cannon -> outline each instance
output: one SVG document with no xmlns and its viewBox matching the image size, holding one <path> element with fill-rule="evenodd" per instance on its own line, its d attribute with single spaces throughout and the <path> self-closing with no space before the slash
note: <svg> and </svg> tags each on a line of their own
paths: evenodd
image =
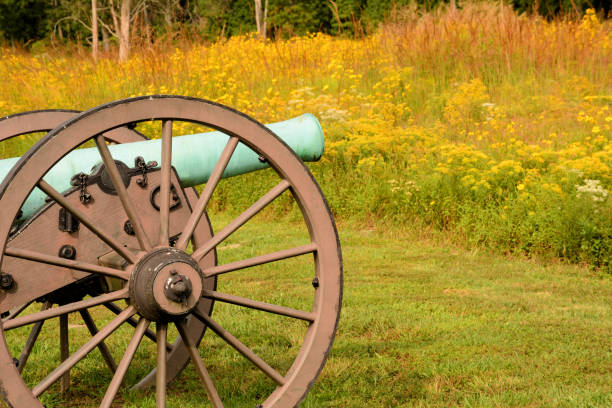
<svg viewBox="0 0 612 408">
<path fill-rule="evenodd" d="M 175 386 L 195 401 L 216 406 L 295 407 L 304 399 L 325 364 L 337 328 L 342 296 L 342 261 L 337 231 L 324 196 L 302 160 L 319 160 L 323 151 L 323 135 L 319 124 L 311 114 L 266 127 L 238 111 L 209 101 L 177 96 L 157 95 L 120 100 L 86 111 L 35 111 L 0 119 L 0 141 L 36 131 L 47 133 L 20 158 L 0 160 L 0 238 L 2 242 L 0 284 L 0 394 L 10 407 L 62 406 L 62 395 L 69 395 L 74 383 L 98 380 L 99 395 L 87 396 L 92 406 L 109 407 L 119 404 L 121 384 L 155 395 L 153 405 L 160 408 L 172 403 L 173 381 L 193 373 L 195 387 Z M 253 218 L 282 196 L 297 206 L 301 217 L 290 225 L 305 231 L 302 243 L 257 254 L 226 255 L 236 246 L 224 244 Z M 268 167 L 275 182 L 244 211 L 214 230 L 208 207 L 221 180 Z M 215 131 L 173 137 L 173 129 L 185 123 L 210 128 Z M 161 125 L 160 139 L 148 140 L 137 128 L 141 123 Z M 56 350 L 47 350 L 50 340 L 37 348 L 44 328 L 59 339 Z M 215 303 L 223 316 L 235 316 L 232 330 L 212 315 Z M 71 343 L 75 327 L 85 327 L 89 336 Z M 223 344 L 236 354 L 230 358 L 215 357 Z M 265 241 L 267 228 L 250 237 L 254 242 Z M 281 350 L 274 356 L 260 356 L 267 346 Z M 279 232 L 288 236 L 280 243 L 292 243 L 291 232 L 282 227 Z M 44 367 L 35 367 L 35 356 L 45 359 Z M 232 332 L 243 327 L 253 329 L 239 336 Z M 246 386 L 226 385 L 238 377 Z M 77 370 L 77 363 L 85 359 L 94 361 Z M 227 262 L 218 262 L 221 248 Z M 130 366 L 137 372 L 125 378 Z"/>
</svg>

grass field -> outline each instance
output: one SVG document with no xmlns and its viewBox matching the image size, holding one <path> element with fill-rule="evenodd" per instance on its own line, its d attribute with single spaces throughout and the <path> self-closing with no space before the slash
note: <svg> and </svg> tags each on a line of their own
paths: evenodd
<svg viewBox="0 0 612 408">
<path fill-rule="evenodd" d="M 375 230 L 341 222 L 339 226 L 344 257 L 345 287 L 341 321 L 332 352 L 322 375 L 302 407 L 451 407 L 608 407 L 612 402 L 612 351 L 609 336 L 612 331 L 612 283 L 583 268 L 501 257 L 458 249 L 391 230 Z M 287 325 L 286 318 L 263 319 L 218 303 L 212 316 L 277 368 L 290 362 L 291 344 L 299 346 L 303 325 Z M 273 385 L 212 333 L 206 334 L 201 351 L 228 407 L 250 407 Z M 219 279 L 221 288 L 260 299 L 275 297 L 278 302 L 296 307 L 306 303 L 308 295 L 295 289 L 302 276 L 296 260 L 283 267 Z M 96 351 L 74 369 L 71 393 L 62 397 L 57 388 L 44 395 L 45 406 L 84 406 L 103 394 L 111 375 Z M 271 235 L 267 242 L 250 245 L 251 238 L 267 228 L 270 220 L 264 217 L 248 224 L 219 251 L 222 260 L 268 251 L 283 245 L 300 243 L 304 236 L 292 220 L 275 220 L 284 232 Z M 169 391 L 169 407 L 200 407 L 207 398 L 191 365 Z M 25 379 L 38 378 L 57 363 L 57 325 L 51 322 L 43 332 L 45 340 L 35 349 Z M 153 367 L 154 344 L 144 339 L 126 381 L 131 385 Z M 125 391 L 117 406 L 154 407 L 154 395 Z M 90 336 L 80 320 L 72 316 L 70 333 L 73 349 Z M 124 327 L 108 341 L 117 360 L 133 329 Z M 110 317 L 99 310 L 95 320 L 103 322 Z"/>
<path fill-rule="evenodd" d="M 481 407 L 566 407 L 609 406 L 612 401 L 611 377 L 612 357 L 609 338 L 611 323 L 610 299 L 612 286 L 609 280 L 586 275 L 584 269 L 559 265 L 543 265 L 532 262 L 469 252 L 417 240 L 388 231 L 357 230 L 348 226 L 343 231 L 343 246 L 346 263 L 346 295 L 338 339 L 319 388 L 314 390 L 310 406 L 360 407 L 365 406 L 408 407 L 476 406 Z"/>
</svg>

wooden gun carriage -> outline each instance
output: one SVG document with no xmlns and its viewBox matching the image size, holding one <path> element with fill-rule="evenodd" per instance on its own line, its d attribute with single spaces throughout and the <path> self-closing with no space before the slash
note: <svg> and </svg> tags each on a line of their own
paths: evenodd
<svg viewBox="0 0 612 408">
<path fill-rule="evenodd" d="M 323 135 L 319 124 L 311 114 L 267 127 L 232 109 L 204 100 L 174 96 L 146 96 L 117 101 L 81 113 L 74 111 L 37 111 L 0 118 L 0 141 L 34 132 L 49 132 L 20 158 L 0 160 L 0 260 L 1 264 L 0 285 L 0 393 L 8 406 L 21 408 L 42 407 L 47 393 L 67 392 L 76 375 L 100 377 L 99 388 L 106 388 L 102 396 L 90 398 L 93 406 L 116 407 L 118 392 L 145 336 L 154 342 L 153 367 L 128 386 L 155 393 L 155 407 L 166 407 L 168 386 L 192 362 L 202 387 L 190 392 L 206 394 L 211 406 L 295 407 L 304 399 L 323 367 L 335 335 L 342 298 L 342 259 L 336 229 L 323 195 L 302 160 L 319 160 L 323 151 Z M 243 225 L 284 193 L 298 205 L 309 242 L 220 264 L 216 250 Z M 254 351 L 255 346 L 248 346 L 212 316 L 215 302 L 249 311 L 249 326 L 269 324 L 267 319 L 258 324 L 256 318 L 273 315 L 303 325 L 296 345 L 288 352 L 281 367 L 275 367 Z M 270 166 L 277 175 L 277 183 L 218 231 L 214 232 L 207 207 L 221 179 L 240 175 Z M 247 269 L 299 259 L 305 262 L 308 275 L 285 282 L 304 295 L 299 308 L 287 306 L 281 288 L 265 301 L 218 290 Z M 233 396 L 245 392 L 238 389 L 220 392 L 207 367 L 206 356 L 218 350 L 202 340 L 205 334 L 218 337 L 245 359 L 242 363 L 217 370 L 228 377 L 247 378 L 257 370 L 260 380 L 247 383 L 257 388 L 256 400 L 247 402 Z M 57 349 L 45 351 L 54 363 L 41 374 L 26 365 L 39 343 L 45 322 L 59 326 L 59 342 L 44 341 L 44 348 L 56 343 Z M 74 370 L 77 363 L 92 353 L 100 353 L 109 375 Z M 89 340 L 71 349 L 69 323 L 77 317 L 88 328 Z M 197 124 L 217 131 L 173 138 L 173 127 L 178 123 Z M 149 140 L 136 130 L 139 123 L 161 123 L 161 138 Z M 127 334 L 123 347 L 108 347 L 110 338 Z M 112 316 L 99 321 L 100 308 Z M 281 323 L 274 330 L 281 332 L 289 325 Z M 194 187 L 205 184 L 199 195 Z"/>
</svg>

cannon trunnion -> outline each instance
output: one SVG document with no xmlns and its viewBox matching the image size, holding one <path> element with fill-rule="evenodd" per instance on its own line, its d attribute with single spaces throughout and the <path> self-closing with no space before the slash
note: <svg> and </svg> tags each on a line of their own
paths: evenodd
<svg viewBox="0 0 612 408">
<path fill-rule="evenodd" d="M 0 244 L 1 252 L 0 295 L 0 366 L 0 393 L 10 407 L 41 407 L 68 393 L 76 375 L 87 375 L 87 368 L 75 370 L 75 365 L 92 353 L 100 353 L 109 373 L 100 384 L 103 394 L 90 398 L 92 406 L 109 407 L 116 404 L 129 367 L 142 356 L 143 336 L 156 343 L 148 373 L 124 385 L 154 393 L 157 408 L 171 406 L 172 381 L 178 378 L 185 367 L 192 363 L 201 385 L 192 391 L 214 407 L 236 406 L 236 401 L 262 407 L 295 407 L 304 399 L 323 367 L 335 334 L 340 310 L 342 287 L 342 262 L 335 226 L 322 193 L 300 158 L 316 161 L 322 154 L 322 134 L 317 121 L 310 116 L 270 126 L 283 136 L 284 142 L 269 129 L 242 114 L 212 102 L 176 96 L 149 96 L 118 101 L 81 113 L 74 111 L 40 111 L 0 119 L 0 141 L 32 132 L 49 132 L 20 159 L 0 160 Z M 289 196 L 300 209 L 307 242 L 259 254 L 229 256 L 230 261 L 218 264 L 217 249 L 257 214 L 282 195 Z M 254 200 L 252 205 L 213 233 L 207 207 L 221 179 L 270 166 L 278 176 L 276 184 Z M 215 301 L 250 313 L 247 327 L 268 327 L 271 315 L 286 320 L 274 330 L 297 340 L 295 347 L 272 360 L 253 351 L 277 341 L 271 339 L 258 346 L 237 337 L 214 317 L 213 308 Z M 225 288 L 251 287 L 243 282 L 250 269 L 266 265 L 272 274 L 258 272 L 253 278 L 257 285 L 275 284 L 284 261 L 301 261 L 297 271 L 283 278 L 280 292 L 270 292 L 266 298 L 224 292 Z M 208 357 L 216 338 L 233 348 L 244 364 L 216 368 L 211 376 Z M 58 330 L 57 359 L 49 368 L 31 368 L 41 345 L 50 346 L 45 330 Z M 216 132 L 173 138 L 173 128 L 180 121 L 214 128 Z M 145 137 L 134 129 L 141 122 L 158 122 L 161 126 L 161 140 L 142 142 Z M 259 380 L 248 382 L 254 391 L 226 389 L 222 378 L 252 377 L 255 370 Z M 91 334 L 85 343 L 69 347 L 77 316 Z M 121 347 L 108 346 L 127 333 Z M 192 187 L 204 183 L 200 196 Z M 235 276 L 243 276 L 240 285 L 233 285 Z M 96 147 L 81 148 L 85 142 Z"/>
</svg>

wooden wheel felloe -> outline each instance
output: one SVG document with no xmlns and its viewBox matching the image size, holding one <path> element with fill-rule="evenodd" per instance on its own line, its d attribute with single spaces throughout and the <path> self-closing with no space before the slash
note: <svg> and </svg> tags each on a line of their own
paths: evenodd
<svg viewBox="0 0 612 408">
<path fill-rule="evenodd" d="M 37 111 L 31 111 L 17 114 L 2 118 L 0 118 L 0 141 L 4 141 L 22 135 L 40 132 L 47 132 L 62 123 L 74 117 L 81 112 L 73 110 L 41 110 Z"/>
<path fill-rule="evenodd" d="M 324 198 L 306 167 L 289 148 L 268 129 L 244 115 L 215 103 L 182 97 L 155 96 L 129 99 L 101 106 L 75 117 L 49 133 L 15 165 L 0 187 L 0 239 L 2 251 L 2 271 L 14 270 L 15 287 L 0 296 L 0 307 L 20 305 L 64 290 L 62 305 L 3 321 L 0 331 L 0 360 L 3 370 L 0 380 L 3 395 L 10 405 L 22 407 L 42 407 L 38 397 L 123 324 L 129 321 L 136 326 L 99 407 L 111 406 L 142 338 L 148 334 L 151 322 L 155 322 L 157 343 L 156 370 L 141 382 L 141 387 L 155 382 L 157 407 L 166 407 L 166 385 L 173 367 L 166 345 L 169 327 L 175 326 L 212 406 L 221 408 L 226 394 L 220 393 L 198 348 L 200 332 L 189 332 L 196 321 L 209 329 L 266 376 L 271 386 L 254 403 L 266 407 L 294 407 L 303 399 L 323 367 L 333 340 L 340 311 L 342 284 L 341 257 L 336 230 Z M 6 336 L 12 329 L 104 304 L 114 304 L 120 299 L 129 303 L 109 324 L 92 331 L 93 337 L 36 384 L 28 388 L 14 364 Z M 288 190 L 300 208 L 310 240 L 308 244 L 215 266 L 214 250 L 243 225 Z M 210 303 L 207 299 L 307 322 L 299 350 L 287 370 L 275 369 L 210 315 Z M 311 310 L 302 310 L 220 292 L 210 286 L 213 278 L 230 279 L 235 271 L 299 256 L 312 260 L 313 288 L 304 286 L 303 291 L 313 291 Z M 267 161 L 280 177 L 280 182 L 214 235 L 201 235 L 202 225 L 208 226 L 206 208 L 238 144 L 246 145 Z M 175 121 L 190 122 L 214 128 L 230 136 L 199 199 L 193 202 L 184 196 L 179 177 L 172 167 L 172 128 Z M 149 191 L 129 183 L 134 172 L 115 159 L 106 143 L 114 131 L 145 121 L 162 122 L 161 163 L 148 173 L 151 183 L 159 183 L 158 210 L 141 205 Z M 80 201 L 78 188 L 60 193 L 43 179 L 60 159 L 88 140 L 94 140 L 103 166 L 91 177 L 99 177 L 100 183 L 87 185 L 95 198 L 93 206 Z M 58 256 L 53 247 L 44 248 L 44 243 L 33 246 L 27 229 L 43 227 L 61 207 L 82 225 L 77 238 L 68 242 L 76 248 L 77 258 L 73 260 Z M 26 226 L 11 234 L 13 223 L 26 199 L 36 186 L 52 199 Z M 33 278 L 19 262 L 51 268 L 55 279 Z M 90 297 L 69 298 L 76 285 Z M 93 277 L 109 284 L 92 287 L 84 284 Z M 129 220 L 131 234 L 124 234 L 116 224 L 124 226 L 123 219 Z M 173 211 L 175 201 L 190 204 Z M 102 214 L 94 208 L 103 203 L 106 209 Z"/>
</svg>

